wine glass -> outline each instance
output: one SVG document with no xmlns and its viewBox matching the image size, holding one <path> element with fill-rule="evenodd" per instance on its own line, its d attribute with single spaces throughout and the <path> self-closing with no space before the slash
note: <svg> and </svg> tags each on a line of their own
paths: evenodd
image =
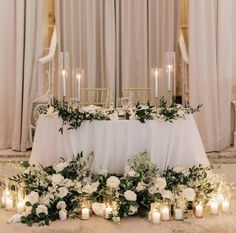
<svg viewBox="0 0 236 233">
<path fill-rule="evenodd" d="M 124 108 L 128 108 L 130 103 L 129 97 L 122 97 L 121 100 L 121 107 Z"/>
</svg>

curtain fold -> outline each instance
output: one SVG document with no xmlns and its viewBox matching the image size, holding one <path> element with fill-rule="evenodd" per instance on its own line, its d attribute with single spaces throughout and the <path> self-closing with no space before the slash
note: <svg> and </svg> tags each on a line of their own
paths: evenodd
<svg viewBox="0 0 236 233">
<path fill-rule="evenodd" d="M 38 73 L 37 58 L 43 54 L 43 48 L 42 43 L 44 34 L 42 28 L 43 23 L 42 22 L 44 12 L 43 7 L 46 3 L 46 0 L 42 1 L 30 0 L 4 0 L 0 2 L 0 42 L 0 70 L 1 74 L 0 81 L 0 104 L 1 108 L 0 115 L 0 149 L 12 148 L 13 150 L 24 151 L 31 146 L 30 140 L 29 129 L 31 113 L 30 108 L 32 99 L 41 94 L 40 89 L 42 91 L 42 72 Z M 2 107 L 7 105 L 7 108 Z"/>
<path fill-rule="evenodd" d="M 177 51 L 178 34 L 179 32 L 180 0 L 79 0 L 56 0 L 56 22 L 58 30 L 58 37 L 61 51 L 67 51 L 71 53 L 72 62 L 72 66 L 85 68 L 85 77 L 82 83 L 82 87 L 108 87 L 116 97 L 121 96 L 121 87 L 154 87 L 154 82 L 150 76 L 150 68 L 164 65 L 166 51 Z"/>
<path fill-rule="evenodd" d="M 201 111 L 195 115 L 199 129 L 206 151 L 216 151 L 224 149 L 230 145 L 230 108 L 231 92 L 232 66 L 232 5 L 233 1 L 229 0 L 198 0 L 200 1 L 190 0 L 189 3 L 189 52 L 190 62 L 189 67 L 190 79 L 190 103 L 194 105 L 201 103 L 203 104 Z"/>
</svg>

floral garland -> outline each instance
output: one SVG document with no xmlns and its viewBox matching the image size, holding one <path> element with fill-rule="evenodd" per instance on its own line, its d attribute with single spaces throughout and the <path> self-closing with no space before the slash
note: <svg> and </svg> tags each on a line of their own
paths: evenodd
<svg viewBox="0 0 236 233">
<path fill-rule="evenodd" d="M 92 108 L 76 108 L 69 106 L 67 102 L 63 104 L 57 101 L 55 104 L 51 105 L 47 108 L 40 111 L 41 114 L 45 114 L 50 117 L 60 117 L 63 121 L 63 125 L 68 124 L 68 130 L 72 129 L 76 129 L 81 126 L 83 121 L 104 120 L 120 120 L 124 119 L 129 120 L 138 120 L 142 123 L 144 123 L 148 120 L 159 120 L 171 122 L 180 118 L 185 119 L 187 114 L 191 114 L 195 112 L 199 111 L 202 105 L 199 105 L 195 108 L 188 105 L 184 106 L 174 103 L 168 108 L 167 102 L 164 97 L 160 99 L 160 104 L 159 108 L 155 108 L 148 103 L 144 106 L 137 103 L 134 108 L 120 109 L 102 109 L 98 107 L 93 106 Z M 58 130 L 63 134 L 63 126 Z"/>
<path fill-rule="evenodd" d="M 26 207 L 23 213 L 14 215 L 9 222 L 21 222 L 31 226 L 34 223 L 44 224 L 48 225 L 50 221 L 54 221 L 58 219 L 65 220 L 69 217 L 81 217 L 81 210 L 84 204 L 97 215 L 103 216 L 108 204 L 111 211 L 104 214 L 106 218 L 118 223 L 121 217 L 133 215 L 147 216 L 153 203 L 167 201 L 172 204 L 177 200 L 182 200 L 182 208 L 186 211 L 193 208 L 189 204 L 199 197 L 203 198 L 205 206 L 209 201 L 209 199 L 221 190 L 230 191 L 230 185 L 223 180 L 222 176 L 215 174 L 211 168 L 200 165 L 187 168 L 178 167 L 172 168 L 168 168 L 162 173 L 159 172 L 157 166 L 150 162 L 147 152 L 141 153 L 128 160 L 124 175 L 112 174 L 103 169 L 95 174 L 91 173 L 90 168 L 93 157 L 93 152 L 85 158 L 82 152 L 72 159 L 63 160 L 53 166 L 43 167 L 30 166 L 28 163 L 20 163 L 21 173 L 9 179 L 9 187 L 13 193 L 17 190 L 25 189 L 26 195 L 24 199 Z"/>
</svg>

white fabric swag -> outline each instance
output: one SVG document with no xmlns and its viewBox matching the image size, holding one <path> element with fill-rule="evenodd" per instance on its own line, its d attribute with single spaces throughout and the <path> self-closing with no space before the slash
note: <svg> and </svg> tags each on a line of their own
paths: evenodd
<svg viewBox="0 0 236 233">
<path fill-rule="evenodd" d="M 38 69 L 37 60 L 43 53 L 43 48 L 46 46 L 42 44 L 45 33 L 43 33 L 44 25 L 45 16 L 47 11 L 45 9 L 47 2 L 46 0 L 41 1 L 33 0 L 0 0 L 0 56 L 0 104 L 1 108 L 0 115 L 0 149 L 11 148 L 18 151 L 24 151 L 31 146 L 29 130 L 31 111 L 30 107 L 33 99 L 41 94 L 43 85 L 42 72 Z"/>
<path fill-rule="evenodd" d="M 113 95 L 119 97 L 121 93 L 121 87 L 154 87 L 154 80 L 151 80 L 150 71 L 151 67 L 160 67 L 164 64 L 166 51 L 177 51 L 177 41 L 179 29 L 179 14 L 180 4 L 179 0 L 79 0 L 56 0 L 56 22 L 58 30 L 59 43 L 60 50 L 69 52 L 71 55 L 71 64 L 72 68 L 79 67 L 85 69 L 85 78 L 81 81 L 83 87 L 109 87 L 112 91 Z"/>
</svg>

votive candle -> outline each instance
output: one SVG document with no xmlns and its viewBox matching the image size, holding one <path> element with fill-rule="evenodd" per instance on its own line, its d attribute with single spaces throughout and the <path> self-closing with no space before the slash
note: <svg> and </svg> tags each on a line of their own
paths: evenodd
<svg viewBox="0 0 236 233">
<path fill-rule="evenodd" d="M 87 208 L 82 208 L 81 215 L 81 219 L 86 220 L 90 218 L 89 211 L 89 209 Z"/>
<path fill-rule="evenodd" d="M 230 202 L 228 200 L 224 200 L 222 203 L 222 212 L 224 213 L 228 213 L 230 209 Z"/>
<path fill-rule="evenodd" d="M 164 207 L 161 212 L 163 222 L 164 221 L 168 221 L 170 219 L 169 212 L 169 208 L 168 207 Z"/>
<path fill-rule="evenodd" d="M 211 214 L 218 214 L 218 209 L 219 207 L 217 202 L 216 201 L 212 201 L 210 202 Z"/>
<path fill-rule="evenodd" d="M 23 200 L 19 200 L 21 201 L 18 201 L 17 206 L 17 213 L 21 213 L 24 212 L 25 208 L 25 202 Z"/>
<path fill-rule="evenodd" d="M 160 212 L 154 211 L 152 213 L 152 223 L 156 224 L 160 223 L 160 219 L 161 215 Z"/>
<path fill-rule="evenodd" d="M 10 198 L 6 198 L 5 203 L 5 209 L 8 210 L 12 210 L 13 208 L 13 200 Z"/>
<path fill-rule="evenodd" d="M 202 217 L 203 215 L 203 206 L 201 204 L 197 204 L 199 205 L 196 205 L 195 209 L 195 213 L 196 217 Z"/>
</svg>

